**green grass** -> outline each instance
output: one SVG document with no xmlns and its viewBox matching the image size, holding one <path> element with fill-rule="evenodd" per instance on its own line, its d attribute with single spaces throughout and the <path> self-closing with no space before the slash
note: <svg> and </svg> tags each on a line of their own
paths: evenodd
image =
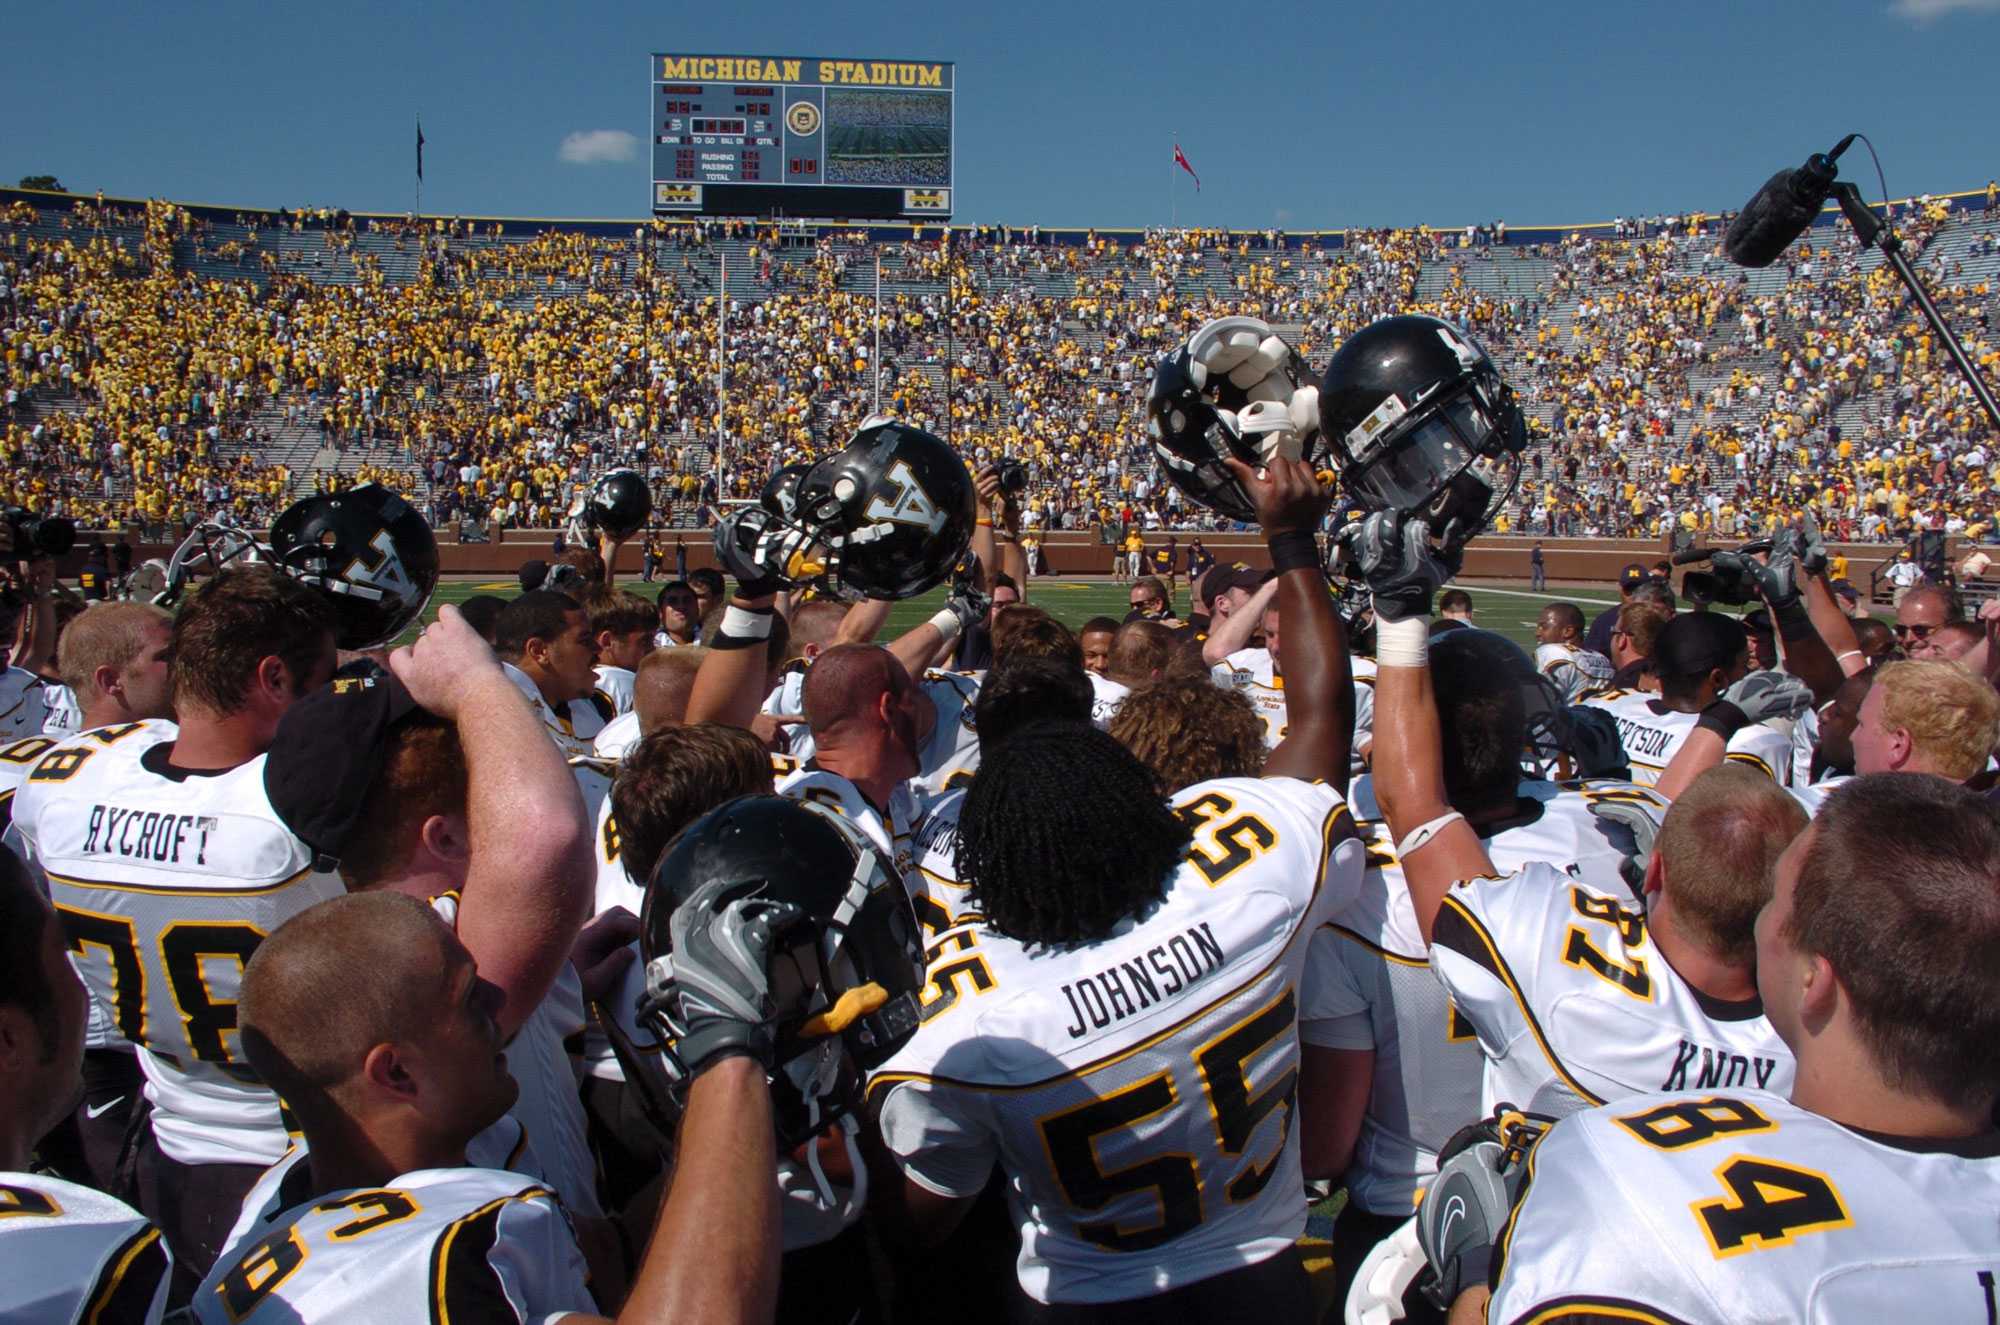
<svg viewBox="0 0 2000 1325">
<path fill-rule="evenodd" d="M 1609 590 L 1587 590 L 1530 595 L 1519 591 L 1515 585 L 1505 583 L 1468 589 L 1474 600 L 1476 624 L 1502 632 L 1532 654 L 1535 617 L 1546 603 L 1565 600 L 1578 603 L 1588 618 L 1613 599 Z M 1122 619 L 1129 610 L 1129 586 L 1102 580 L 1038 579 L 1031 582 L 1028 599 L 1074 629 L 1096 615 Z M 438 606 L 486 593 L 512 598 L 519 590 L 514 581 L 467 579 L 441 582 L 425 619 L 432 619 Z M 946 590 L 941 588 L 894 605 L 884 634 L 892 636 L 927 620 L 942 605 Z M 661 585 L 641 583 L 636 577 L 624 577 L 619 583 L 652 598 Z M 1189 609 L 1185 584 L 1176 597 L 1176 610 L 1184 617 Z"/>
</svg>

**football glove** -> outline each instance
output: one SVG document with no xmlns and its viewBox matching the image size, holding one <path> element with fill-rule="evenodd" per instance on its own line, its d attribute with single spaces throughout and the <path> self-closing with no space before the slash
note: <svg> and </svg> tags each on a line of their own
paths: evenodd
<svg viewBox="0 0 2000 1325">
<path fill-rule="evenodd" d="M 1526 1157 L 1551 1122 L 1502 1107 L 1494 1117 L 1459 1130 L 1440 1152 L 1437 1176 L 1425 1192 L 1416 1217 L 1418 1239 L 1432 1272 L 1421 1289 L 1432 1302 L 1446 1311 L 1464 1289 L 1487 1282 L 1494 1248 L 1526 1177 Z"/>
<path fill-rule="evenodd" d="M 718 522 L 713 535 L 717 555 L 724 568 L 738 580 L 742 597 L 760 597 L 808 581 L 825 571 L 824 564 L 808 556 L 814 538 L 808 531 L 783 521 L 760 506 L 750 506 Z"/>
<path fill-rule="evenodd" d="M 1807 576 L 1819 576 L 1827 571 L 1830 559 L 1823 533 L 1816 517 L 1808 510 L 1804 516 L 1802 532 L 1798 536 L 1796 558 L 1800 571 Z"/>
<path fill-rule="evenodd" d="M 1750 724 L 1776 718 L 1791 719 L 1813 705 L 1813 693 L 1804 682 L 1783 672 L 1761 670 L 1750 673 L 1724 691 L 1720 697 L 1737 706 Z"/>
<path fill-rule="evenodd" d="M 1435 593 L 1459 569 L 1460 557 L 1457 553 L 1441 554 L 1432 547 L 1425 520 L 1396 511 L 1378 511 L 1340 531 L 1339 542 L 1347 549 L 1357 573 L 1370 588 L 1375 615 L 1386 622 L 1429 615 Z"/>
<path fill-rule="evenodd" d="M 1243 316 L 1231 316 L 1205 322 L 1188 341 L 1191 374 L 1200 389 L 1223 377 L 1248 396 L 1248 403 L 1237 413 L 1219 410 L 1222 419 L 1247 441 L 1253 439 L 1265 461 L 1276 455 L 1300 458 L 1307 438 L 1319 428 L 1318 393 L 1316 386 L 1296 386 L 1286 371 L 1292 348 L 1262 320 Z"/>
<path fill-rule="evenodd" d="M 1658 820 L 1638 804 L 1610 799 L 1591 799 L 1588 807 L 1591 814 L 1607 824 L 1622 827 L 1630 834 L 1634 846 L 1620 861 L 1620 874 L 1637 901 L 1644 898 L 1644 881 L 1660 825 Z"/>
<path fill-rule="evenodd" d="M 781 1006 L 773 994 L 772 965 L 796 946 L 811 943 L 815 931 L 808 915 L 800 907 L 758 896 L 739 882 L 716 880 L 698 890 L 674 910 L 670 923 L 672 954 L 652 961 L 647 972 L 648 999 L 661 1007 L 680 1070 L 689 1078 L 725 1057 L 744 1053 L 769 1068 L 773 1065 L 776 1024 L 795 1009 Z M 788 979 L 789 1001 L 800 1001 L 816 981 Z"/>
</svg>

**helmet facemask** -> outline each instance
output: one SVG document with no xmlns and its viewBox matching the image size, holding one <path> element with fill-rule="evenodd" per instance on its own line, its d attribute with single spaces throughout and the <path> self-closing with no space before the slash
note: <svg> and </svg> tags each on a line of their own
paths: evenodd
<svg viewBox="0 0 2000 1325">
<path fill-rule="evenodd" d="M 1526 444 L 1525 420 L 1509 388 L 1488 368 L 1412 407 L 1391 394 L 1368 418 L 1332 443 L 1343 459 L 1342 482 L 1348 498 L 1370 510 L 1396 510 L 1423 515 L 1435 549 L 1453 555 L 1494 520 L 1510 498 L 1520 478 L 1520 455 Z"/>
</svg>

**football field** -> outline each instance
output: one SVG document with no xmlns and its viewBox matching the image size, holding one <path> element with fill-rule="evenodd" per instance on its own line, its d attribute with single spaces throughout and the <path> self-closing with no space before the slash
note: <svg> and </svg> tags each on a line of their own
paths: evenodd
<svg viewBox="0 0 2000 1325">
<path fill-rule="evenodd" d="M 1467 588 L 1474 601 L 1475 624 L 1502 632 L 1532 654 L 1535 617 L 1544 605 L 1557 601 L 1575 602 L 1588 618 L 1615 600 L 1610 589 L 1581 589 L 1569 592 L 1530 593 L 1516 584 L 1502 582 Z M 1103 579 L 1036 578 L 1029 585 L 1029 601 L 1045 609 L 1074 630 L 1100 614 L 1120 621 L 1129 610 L 1129 586 Z M 456 603 L 479 593 L 511 598 L 518 593 L 518 585 L 510 580 L 468 578 L 441 582 L 424 619 L 430 620 L 441 603 Z M 928 620 L 941 606 L 947 592 L 941 587 L 927 594 L 895 604 L 885 634 L 893 635 Z M 653 598 L 664 582 L 643 583 L 635 576 L 626 576 L 618 584 Z M 1175 599 L 1176 611 L 1185 618 L 1189 608 L 1187 589 L 1183 582 Z"/>
</svg>

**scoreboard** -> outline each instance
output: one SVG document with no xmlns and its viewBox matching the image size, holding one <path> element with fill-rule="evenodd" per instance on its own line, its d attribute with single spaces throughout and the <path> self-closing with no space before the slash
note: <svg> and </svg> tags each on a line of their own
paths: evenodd
<svg viewBox="0 0 2000 1325">
<path fill-rule="evenodd" d="M 649 57 L 653 212 L 743 216 L 778 215 L 848 219 L 945 218 L 951 216 L 955 65 L 950 62 L 746 55 L 655 54 Z"/>
</svg>

